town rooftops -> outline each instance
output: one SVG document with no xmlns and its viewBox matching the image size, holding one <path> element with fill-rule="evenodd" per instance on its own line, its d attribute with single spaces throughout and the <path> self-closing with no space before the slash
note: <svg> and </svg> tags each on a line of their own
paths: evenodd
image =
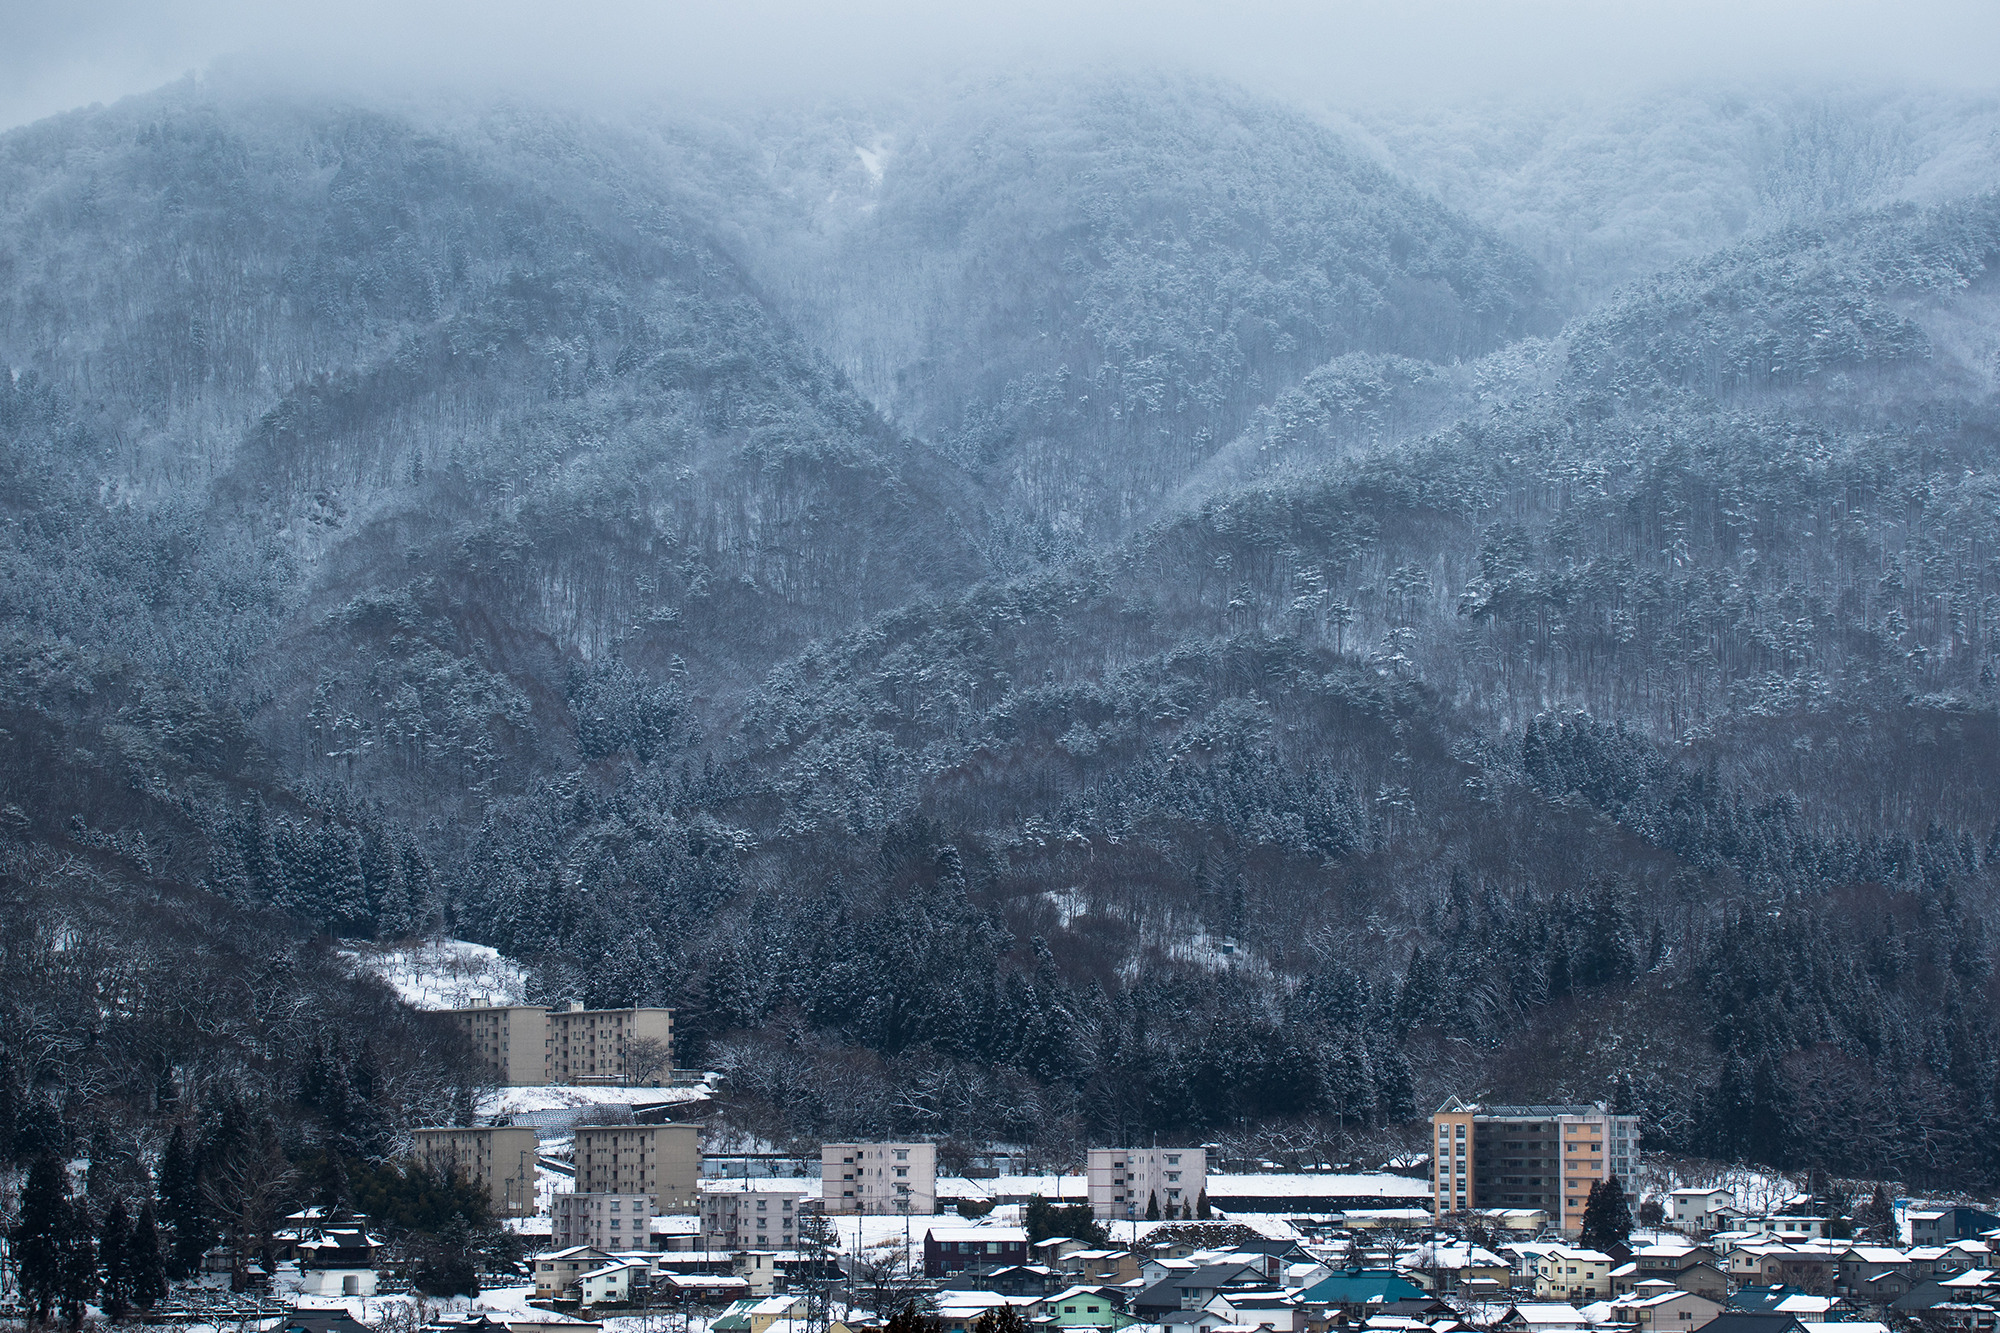
<svg viewBox="0 0 2000 1333">
<path fill-rule="evenodd" d="M 1551 1119 L 1566 1116 L 1594 1116 L 1608 1114 L 1605 1103 L 1575 1104 L 1487 1105 L 1467 1101 L 1454 1096 L 1438 1107 L 1437 1114 L 1462 1114 L 1467 1113 L 1516 1118 L 1534 1118 Z"/>
<path fill-rule="evenodd" d="M 972 1241 L 1027 1244 L 1028 1236 L 1025 1228 L 1002 1226 L 939 1226 L 928 1229 L 927 1238 L 940 1243 L 955 1243 Z"/>
<path fill-rule="evenodd" d="M 1366 1304 L 1408 1299 L 1422 1299 L 1425 1295 L 1421 1288 L 1398 1274 L 1387 1270 L 1347 1269 L 1333 1274 L 1301 1292 L 1298 1298 L 1300 1304 Z"/>
<path fill-rule="evenodd" d="M 1726 1310 L 1699 1328 L 1694 1333 L 1804 1333 L 1801 1322 L 1795 1315 L 1773 1311 L 1756 1311 Z"/>
</svg>

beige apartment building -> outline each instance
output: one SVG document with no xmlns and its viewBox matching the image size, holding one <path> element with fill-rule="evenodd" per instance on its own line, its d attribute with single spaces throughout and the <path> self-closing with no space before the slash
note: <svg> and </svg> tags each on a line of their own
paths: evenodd
<svg viewBox="0 0 2000 1333">
<path fill-rule="evenodd" d="M 822 1211 L 828 1215 L 891 1214 L 931 1215 L 936 1213 L 936 1147 L 931 1142 L 900 1143 L 839 1143 L 822 1145 Z"/>
<path fill-rule="evenodd" d="M 539 1006 L 478 1006 L 443 1011 L 455 1021 L 499 1086 L 539 1086 L 555 1084 L 627 1084 L 662 1080 L 671 1074 L 673 1010 L 664 1008 L 586 1009 L 576 1002 L 555 1010 Z"/>
<path fill-rule="evenodd" d="M 1433 1207 L 1436 1218 L 1471 1209 L 1537 1208 L 1546 1210 L 1553 1224 L 1572 1234 L 1579 1231 L 1591 1186 L 1614 1173 L 1626 1182 L 1633 1179 L 1638 1166 L 1638 1116 L 1610 1114 L 1602 1103 L 1575 1105 L 1483 1106 L 1453 1097 L 1433 1115 Z"/>
<path fill-rule="evenodd" d="M 541 1006 L 483 1006 L 445 1011 L 472 1043 L 475 1052 L 499 1086 L 534 1086 L 548 1083 L 547 1010 Z"/>
<path fill-rule="evenodd" d="M 791 1179 L 742 1179 L 706 1180 L 700 1184 L 700 1229 L 702 1250 L 794 1249 L 800 1241 L 800 1225 L 807 1212 L 807 1191 L 804 1184 Z"/>
<path fill-rule="evenodd" d="M 435 1127 L 414 1129 L 412 1158 L 438 1174 L 456 1173 L 472 1185 L 486 1191 L 495 1217 L 525 1217 L 537 1214 L 536 1185 L 536 1162 L 539 1143 L 538 1132 L 532 1127 Z"/>
<path fill-rule="evenodd" d="M 1177 1216 L 1184 1205 L 1193 1208 L 1206 1187 L 1206 1151 L 1202 1148 L 1153 1148 L 1091 1148 L 1086 1155 L 1086 1187 L 1093 1218 L 1100 1220 L 1145 1219 L 1153 1200 L 1157 1200 L 1162 1217 Z"/>
<path fill-rule="evenodd" d="M 699 1126 L 691 1124 L 651 1125 L 578 1126 L 574 1134 L 575 1190 L 578 1194 L 628 1195 L 641 1194 L 651 1198 L 653 1214 L 693 1214 L 697 1209 L 701 1156 Z"/>
<path fill-rule="evenodd" d="M 575 1246 L 590 1246 L 609 1252 L 640 1250 L 650 1247 L 651 1201 L 647 1194 L 601 1194 L 572 1192 L 555 1194 L 551 1201 L 551 1249 L 561 1250 Z"/>
</svg>

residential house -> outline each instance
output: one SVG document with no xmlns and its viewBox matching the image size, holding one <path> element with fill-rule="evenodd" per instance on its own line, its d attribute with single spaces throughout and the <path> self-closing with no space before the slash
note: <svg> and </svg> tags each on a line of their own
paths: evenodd
<svg viewBox="0 0 2000 1333">
<path fill-rule="evenodd" d="M 1136 1321 L 1124 1308 L 1129 1294 L 1113 1285 L 1074 1285 L 1050 1296 L 1044 1303 L 1044 1308 L 1055 1326 L 1061 1328 L 1079 1328 L 1120 1329 Z"/>
<path fill-rule="evenodd" d="M 1205 1310 L 1177 1310 L 1165 1312 L 1151 1322 L 1165 1333 L 1215 1333 L 1219 1329 L 1227 1327 L 1229 1322 L 1226 1316 L 1215 1311 Z"/>
<path fill-rule="evenodd" d="M 1044 1265 L 1034 1264 L 1016 1264 L 990 1268 L 972 1268 L 964 1270 L 943 1281 L 943 1290 L 980 1291 L 1012 1297 L 1045 1297 L 1067 1285 L 1066 1275 Z"/>
<path fill-rule="evenodd" d="M 745 1281 L 749 1296 L 760 1299 L 774 1295 L 781 1280 L 781 1273 L 776 1250 L 745 1250 L 737 1253 L 732 1260 L 732 1275 Z"/>
<path fill-rule="evenodd" d="M 1266 1288 L 1220 1290 L 1203 1308 L 1227 1316 L 1232 1327 L 1269 1330 L 1273 1333 L 1304 1333 L 1309 1315 L 1288 1292 Z"/>
<path fill-rule="evenodd" d="M 583 1273 L 600 1268 L 615 1257 L 609 1252 L 589 1245 L 578 1245 L 559 1250 L 537 1254 L 531 1260 L 537 1300 L 565 1300 L 570 1298 L 568 1294 Z"/>
<path fill-rule="evenodd" d="M 1788 1242 L 1805 1239 L 1827 1239 L 1831 1237 L 1839 1219 L 1826 1216 L 1798 1215 L 1780 1213 L 1744 1219 L 1739 1223 L 1741 1229 Z"/>
<path fill-rule="evenodd" d="M 1493 1292 L 1510 1287 L 1512 1272 L 1507 1259 L 1475 1244 L 1432 1241 L 1423 1244 L 1397 1261 L 1397 1267 L 1435 1296 L 1451 1292 Z"/>
<path fill-rule="evenodd" d="M 686 1274 L 660 1269 L 652 1277 L 652 1288 L 656 1301 L 663 1306 L 674 1307 L 693 1305 L 717 1306 L 741 1300 L 749 1296 L 749 1284 L 745 1279 L 734 1276 L 711 1273 Z"/>
<path fill-rule="evenodd" d="M 1804 1333 L 1803 1325 L 1795 1316 L 1776 1312 L 1755 1312 L 1731 1309 L 1726 1309 L 1693 1333 Z"/>
<path fill-rule="evenodd" d="M 1051 1237 L 1034 1243 L 1030 1248 L 1032 1261 L 1059 1268 L 1063 1267 L 1062 1261 L 1070 1254 L 1091 1249 L 1091 1242 L 1071 1237 Z"/>
<path fill-rule="evenodd" d="M 1019 1227 L 934 1226 L 927 1230 L 924 1239 L 925 1277 L 940 1278 L 974 1267 L 1002 1267 L 1027 1262 L 1027 1232 Z"/>
<path fill-rule="evenodd" d="M 1132 1251 L 1123 1249 L 1072 1249 L 1063 1254 L 1057 1266 L 1064 1272 L 1091 1282 L 1123 1284 L 1139 1281 L 1143 1278 L 1140 1259 Z"/>
<path fill-rule="evenodd" d="M 1707 1232 L 1719 1229 L 1719 1223 L 1735 1210 L 1736 1198 L 1733 1188 L 1719 1187 L 1687 1187 L 1671 1191 L 1667 1200 L 1666 1220 L 1677 1229 L 1694 1232 Z"/>
<path fill-rule="evenodd" d="M 1582 1315 L 1575 1306 L 1562 1302 L 1516 1302 L 1492 1326 L 1507 1333 L 1580 1333 L 1586 1326 Z"/>
<path fill-rule="evenodd" d="M 1218 1292 L 1230 1288 L 1265 1287 L 1268 1278 L 1259 1265 L 1235 1263 L 1202 1264 L 1188 1271 L 1170 1273 L 1158 1282 L 1143 1289 L 1134 1300 L 1134 1312 L 1140 1315 L 1176 1308 L 1187 1310 L 1205 1308 Z"/>
<path fill-rule="evenodd" d="M 937 1211 L 936 1146 L 929 1142 L 879 1143 L 826 1143 L 822 1149 L 822 1206 L 827 1215 L 934 1215 Z"/>
<path fill-rule="evenodd" d="M 1726 1309 L 1722 1302 L 1683 1290 L 1661 1279 L 1648 1279 L 1633 1293 L 1610 1302 L 1612 1322 L 1634 1326 L 1646 1333 L 1687 1333 L 1706 1324 Z"/>
<path fill-rule="evenodd" d="M 648 1229 L 651 1248 L 656 1251 L 670 1253 L 682 1253 L 702 1249 L 699 1216 L 665 1215 L 651 1218 Z"/>
<path fill-rule="evenodd" d="M 804 1318 L 806 1313 L 806 1302 L 801 1296 L 766 1296 L 737 1300 L 710 1323 L 710 1333 L 766 1333 L 775 1326 Z"/>
<path fill-rule="evenodd" d="M 1905 1215 L 1913 1245 L 1948 1245 L 1955 1240 L 1972 1239 L 2000 1227 L 2000 1216 L 1982 1209 L 1964 1206 L 1945 1207 L 1910 1210 Z"/>
<path fill-rule="evenodd" d="M 1557 1247 L 1543 1256 L 1537 1268 L 1534 1287 L 1535 1296 L 1544 1300 L 1593 1301 L 1603 1299 L 1610 1294 L 1610 1270 L 1615 1264 L 1610 1256 L 1593 1249 L 1563 1246 Z"/>
<path fill-rule="evenodd" d="M 610 1305 L 621 1306 L 631 1303 L 633 1295 L 644 1288 L 650 1275 L 650 1268 L 644 1260 L 614 1259 L 605 1264 L 580 1274 L 576 1281 L 576 1294 L 583 1307 Z"/>
<path fill-rule="evenodd" d="M 1296 1298 L 1299 1304 L 1324 1316 L 1337 1313 L 1350 1314 L 1366 1310 L 1369 1306 L 1402 1300 L 1421 1300 L 1425 1298 L 1423 1290 L 1403 1275 L 1384 1269 L 1349 1268 L 1338 1272 L 1299 1292 Z"/>
<path fill-rule="evenodd" d="M 943 1333 L 968 1333 L 981 1317 L 994 1310 L 1011 1306 L 1025 1321 L 1039 1315 L 1044 1303 L 1040 1298 L 1002 1296 L 994 1293 L 963 1291 L 945 1291 L 938 1294 L 935 1315 Z"/>
<path fill-rule="evenodd" d="M 432 1173 L 443 1176 L 454 1175 L 485 1194 L 494 1217 L 529 1217 L 537 1214 L 537 1181 L 538 1133 L 533 1127 L 431 1127 L 412 1130 L 412 1157 Z"/>
</svg>

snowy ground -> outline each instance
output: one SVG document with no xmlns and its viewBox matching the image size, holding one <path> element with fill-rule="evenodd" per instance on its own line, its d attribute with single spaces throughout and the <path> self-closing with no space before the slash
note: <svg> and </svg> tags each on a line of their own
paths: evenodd
<svg viewBox="0 0 2000 1333">
<path fill-rule="evenodd" d="M 477 1109 L 481 1116 L 500 1114 L 520 1115 L 594 1106 L 671 1104 L 700 1101 L 713 1095 L 713 1088 L 705 1082 L 697 1085 L 664 1087 L 575 1086 L 571 1085 L 503 1087 L 481 1097 Z"/>
<path fill-rule="evenodd" d="M 459 940 L 441 939 L 410 946 L 383 948 L 364 943 L 351 944 L 342 951 L 358 968 L 387 982 L 405 1002 L 419 1008 L 438 1009 L 488 1004 L 524 1004 L 528 981 L 523 970 L 490 947 Z"/>
</svg>

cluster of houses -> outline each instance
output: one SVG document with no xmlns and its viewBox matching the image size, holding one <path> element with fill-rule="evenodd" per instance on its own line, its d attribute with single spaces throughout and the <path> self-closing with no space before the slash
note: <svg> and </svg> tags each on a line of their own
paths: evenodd
<svg viewBox="0 0 2000 1333">
<path fill-rule="evenodd" d="M 1073 1176 L 940 1175 L 936 1146 L 925 1142 L 825 1143 L 814 1171 L 705 1156 L 699 1124 L 570 1125 L 550 1143 L 533 1124 L 438 1128 L 415 1134 L 415 1156 L 485 1190 L 494 1212 L 532 1241 L 533 1301 L 556 1319 L 627 1310 L 702 1311 L 713 1333 L 798 1333 L 797 1323 L 854 1333 L 914 1300 L 943 1333 L 964 1333 L 1002 1309 L 1036 1329 L 1137 1329 L 1142 1333 L 1471 1333 L 1617 1333 L 1833 1333 L 1881 1333 L 1914 1320 L 1937 1333 L 2000 1333 L 2000 1217 L 1969 1206 L 1906 1210 L 1899 1245 L 1855 1240 L 1847 1220 L 1813 1214 L 1806 1202 L 1752 1216 L 1727 1188 L 1687 1188 L 1662 1197 L 1662 1224 L 1611 1250 L 1578 1243 L 1592 1186 L 1638 1177 L 1638 1120 L 1598 1104 L 1490 1106 L 1453 1098 L 1433 1115 L 1429 1161 L 1407 1173 L 1219 1171 L 1204 1147 L 1097 1147 Z M 459 1020 L 504 1083 L 611 1080 L 654 1069 L 672 1029 L 670 1012 L 515 1009 L 462 1011 Z M 1088 1210 L 1096 1237 L 1029 1236 L 1025 1204 L 1036 1199 Z M 322 1270 L 322 1290 L 367 1288 L 366 1278 Z"/>
</svg>

